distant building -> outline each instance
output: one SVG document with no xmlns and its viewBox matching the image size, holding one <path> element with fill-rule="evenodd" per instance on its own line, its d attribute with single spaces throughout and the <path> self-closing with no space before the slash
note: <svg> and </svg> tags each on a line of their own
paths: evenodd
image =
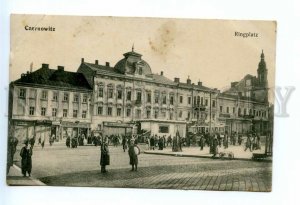
<svg viewBox="0 0 300 205">
<path fill-rule="evenodd" d="M 91 121 L 90 110 L 90 102 L 92 89 L 85 78 L 81 73 L 70 72 L 64 71 L 64 67 L 58 66 L 58 70 L 50 69 L 48 64 L 43 64 L 41 68 L 33 72 L 29 72 L 21 75 L 21 78 L 15 81 L 10 83 L 10 98 L 9 115 L 10 130 L 14 135 L 20 139 L 30 138 L 35 135 L 36 139 L 42 137 L 47 140 L 50 135 L 54 135 L 57 140 L 65 138 L 68 136 L 77 136 L 82 133 L 89 134 Z"/>
</svg>

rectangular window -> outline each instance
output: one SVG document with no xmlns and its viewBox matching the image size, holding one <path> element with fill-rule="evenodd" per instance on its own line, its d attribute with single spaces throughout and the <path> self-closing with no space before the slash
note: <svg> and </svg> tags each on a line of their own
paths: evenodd
<svg viewBox="0 0 300 205">
<path fill-rule="evenodd" d="M 30 95 L 29 98 L 34 99 L 36 98 L 36 90 L 31 89 L 30 91 Z"/>
<path fill-rule="evenodd" d="M 174 96 L 170 96 L 170 105 L 173 105 L 174 103 Z"/>
<path fill-rule="evenodd" d="M 195 97 L 194 97 L 194 104 L 195 106 L 197 102 L 197 98 Z"/>
<path fill-rule="evenodd" d="M 46 100 L 48 96 L 48 91 L 43 90 L 42 93 L 41 99 Z"/>
<path fill-rule="evenodd" d="M 52 108 L 52 116 L 55 117 L 57 116 L 57 108 Z"/>
<path fill-rule="evenodd" d="M 157 119 L 158 117 L 158 110 L 155 110 L 154 114 L 154 118 Z"/>
<path fill-rule="evenodd" d="M 68 93 L 64 93 L 63 101 L 68 101 L 69 98 L 69 94 Z"/>
<path fill-rule="evenodd" d="M 128 91 L 127 94 L 127 100 L 130 101 L 131 101 L 131 91 Z"/>
<path fill-rule="evenodd" d="M 226 108 L 226 113 L 229 113 L 229 107 Z"/>
<path fill-rule="evenodd" d="M 223 111 L 223 107 L 221 105 L 220 107 L 220 113 L 224 112 Z"/>
<path fill-rule="evenodd" d="M 188 97 L 188 104 L 191 104 L 191 97 Z"/>
<path fill-rule="evenodd" d="M 30 107 L 29 111 L 29 115 L 34 115 L 35 109 L 34 107 Z"/>
<path fill-rule="evenodd" d="M 87 112 L 88 111 L 84 110 L 82 112 L 82 118 L 86 118 Z"/>
<path fill-rule="evenodd" d="M 208 99 L 205 99 L 205 106 L 208 106 Z"/>
<path fill-rule="evenodd" d="M 214 100 L 212 100 L 212 107 L 216 107 L 216 101 Z"/>
<path fill-rule="evenodd" d="M 112 116 L 112 107 L 108 107 L 107 111 L 107 115 L 110 116 Z"/>
<path fill-rule="evenodd" d="M 76 118 L 77 118 L 78 112 L 78 110 L 73 110 L 73 117 Z"/>
<path fill-rule="evenodd" d="M 126 116 L 129 117 L 131 116 L 131 109 L 129 108 L 127 108 L 126 112 Z"/>
<path fill-rule="evenodd" d="M 139 119 L 141 118 L 141 111 L 142 110 L 138 109 L 136 111 L 136 118 Z"/>
<path fill-rule="evenodd" d="M 136 100 L 137 102 L 141 102 L 142 98 L 142 95 L 140 91 L 138 91 L 137 94 Z"/>
<path fill-rule="evenodd" d="M 167 98 L 165 94 L 163 97 L 163 104 L 166 104 Z"/>
<path fill-rule="evenodd" d="M 117 90 L 117 99 L 122 99 L 122 90 Z"/>
<path fill-rule="evenodd" d="M 117 116 L 121 116 L 122 109 L 121 108 L 117 108 Z"/>
<path fill-rule="evenodd" d="M 180 103 L 183 103 L 183 96 L 180 96 Z"/>
<path fill-rule="evenodd" d="M 53 92 L 53 96 L 52 100 L 54 101 L 58 101 L 58 92 Z"/>
<path fill-rule="evenodd" d="M 179 118 L 182 118 L 182 111 L 179 111 Z"/>
<path fill-rule="evenodd" d="M 103 107 L 101 106 L 98 107 L 98 113 L 97 111 L 98 115 L 103 115 Z"/>
<path fill-rule="evenodd" d="M 147 93 L 147 103 L 151 103 L 151 93 Z"/>
<path fill-rule="evenodd" d="M 83 101 L 83 103 L 87 103 L 87 95 L 83 95 L 82 103 Z"/>
<path fill-rule="evenodd" d="M 150 119 L 151 117 L 151 110 L 147 110 L 147 119 Z"/>
<path fill-rule="evenodd" d="M 110 88 L 108 90 L 108 98 L 113 98 L 113 90 L 114 89 Z"/>
<path fill-rule="evenodd" d="M 203 105 L 203 97 L 201 97 L 201 105 Z"/>
<path fill-rule="evenodd" d="M 103 87 L 99 87 L 98 92 L 98 97 L 103 97 Z"/>
<path fill-rule="evenodd" d="M 169 133 L 169 126 L 159 126 L 159 133 Z"/>
<path fill-rule="evenodd" d="M 155 97 L 155 103 L 159 103 L 159 94 L 156 94 Z"/>
<path fill-rule="evenodd" d="M 79 97 L 78 94 L 74 94 L 73 98 L 73 102 L 78 102 L 79 101 Z"/>
<path fill-rule="evenodd" d="M 173 120 L 173 112 L 170 112 L 170 120 Z"/>
<path fill-rule="evenodd" d="M 43 107 L 41 109 L 41 116 L 45 116 L 46 114 L 46 109 L 47 108 Z"/>
<path fill-rule="evenodd" d="M 67 109 L 63 109 L 63 117 L 67 117 L 68 115 L 68 110 Z"/>
<path fill-rule="evenodd" d="M 244 115 L 247 115 L 247 110 L 248 109 L 244 108 Z"/>
<path fill-rule="evenodd" d="M 235 114 L 235 107 L 232 108 L 232 113 Z"/>
<path fill-rule="evenodd" d="M 191 113 L 189 111 L 188 114 L 187 118 L 189 121 Z"/>
<path fill-rule="evenodd" d="M 26 98 L 26 89 L 20 89 L 19 92 L 19 97 L 22 98 Z"/>
</svg>

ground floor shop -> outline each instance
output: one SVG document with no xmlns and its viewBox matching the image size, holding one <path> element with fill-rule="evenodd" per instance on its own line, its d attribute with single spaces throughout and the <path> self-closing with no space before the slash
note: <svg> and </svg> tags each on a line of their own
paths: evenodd
<svg viewBox="0 0 300 205">
<path fill-rule="evenodd" d="M 23 141 L 26 139 L 35 138 L 35 140 L 41 139 L 48 142 L 51 136 L 56 142 L 60 141 L 64 141 L 68 137 L 75 137 L 84 136 L 86 139 L 90 134 L 90 123 L 85 123 L 77 122 L 75 123 L 71 122 L 67 122 L 61 121 L 63 122 L 47 121 L 48 120 L 40 121 L 36 120 L 32 121 L 26 120 L 12 120 L 10 124 L 10 131 L 11 135 L 17 137 L 19 141 Z"/>
</svg>

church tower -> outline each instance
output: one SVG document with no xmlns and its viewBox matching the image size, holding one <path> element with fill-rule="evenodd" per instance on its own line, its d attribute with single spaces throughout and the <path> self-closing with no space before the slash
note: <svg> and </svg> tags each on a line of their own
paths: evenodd
<svg viewBox="0 0 300 205">
<path fill-rule="evenodd" d="M 265 58 L 263 50 L 260 56 L 260 61 L 258 65 L 257 74 L 257 82 L 256 87 L 254 93 L 255 99 L 258 101 L 267 103 L 268 101 L 268 81 L 267 79 L 268 71 L 266 67 L 266 63 L 264 58 Z"/>
<path fill-rule="evenodd" d="M 263 50 L 262 49 L 261 58 L 261 59 L 258 65 L 257 73 L 258 81 L 258 86 L 266 88 L 268 87 L 268 83 L 267 79 L 268 71 L 266 67 L 266 63 L 265 63 Z"/>
</svg>

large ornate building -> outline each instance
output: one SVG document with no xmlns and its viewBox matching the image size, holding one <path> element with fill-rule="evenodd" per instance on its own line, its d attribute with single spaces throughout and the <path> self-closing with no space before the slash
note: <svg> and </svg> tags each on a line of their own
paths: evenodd
<svg viewBox="0 0 300 205">
<path fill-rule="evenodd" d="M 177 131 L 185 138 L 187 131 L 192 132 L 234 132 L 245 133 L 251 130 L 262 132 L 266 129 L 268 118 L 268 94 L 267 71 L 263 53 L 257 70 L 258 76 L 246 75 L 240 82 L 232 82 L 230 88 L 224 92 L 203 86 L 202 82 L 194 83 L 188 78 L 184 83 L 178 78 L 171 80 L 165 77 L 164 73 L 154 74 L 149 64 L 142 59 L 142 55 L 133 50 L 125 53 L 123 58 L 112 67 L 108 62 L 104 65 L 100 65 L 97 59 L 92 63 L 85 62 L 83 58 L 76 73 L 64 71 L 63 67 L 59 66 L 57 70 L 49 69 L 47 64 L 43 64 L 42 68 L 22 75 L 20 79 L 11 83 L 11 91 L 10 124 L 16 134 L 29 137 L 34 134 L 39 135 L 43 134 L 47 135 L 54 134 L 59 139 L 64 139 L 67 135 L 76 136 L 81 133 L 88 135 L 102 132 L 106 135 L 115 134 L 134 134 L 144 132 L 151 132 L 151 134 L 174 136 Z"/>
</svg>

